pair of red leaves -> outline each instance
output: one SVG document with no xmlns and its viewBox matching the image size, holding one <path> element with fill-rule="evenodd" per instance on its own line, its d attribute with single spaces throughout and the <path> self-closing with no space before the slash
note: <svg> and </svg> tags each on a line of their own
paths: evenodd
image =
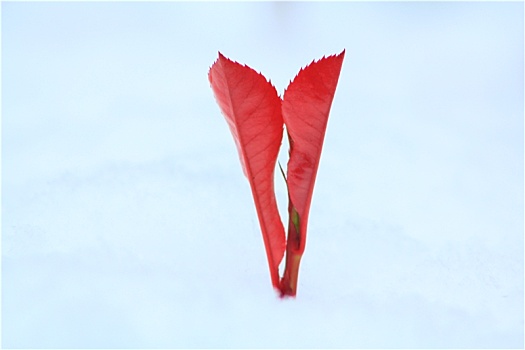
<svg viewBox="0 0 525 350">
<path fill-rule="evenodd" d="M 301 70 L 285 91 L 282 100 L 278 95 L 274 86 L 261 75 L 249 67 L 232 61 L 225 57 L 219 51 L 219 57 L 210 69 L 208 76 L 215 97 L 232 133 L 238 150 L 244 173 L 249 180 L 264 240 L 273 286 L 280 291 L 281 296 L 296 296 L 299 265 L 306 243 L 306 231 L 311 200 L 329 114 L 340 73 L 345 51 L 340 54 L 321 58 Z M 288 235 L 286 239 L 283 225 L 279 214 L 274 191 L 274 173 L 280 146 L 282 141 L 284 124 L 286 126 L 290 147 L 286 179 L 288 190 L 289 203 L 288 210 L 289 214 Z M 286 250 L 287 256 L 283 278 L 279 279 L 279 266 Z"/>
</svg>

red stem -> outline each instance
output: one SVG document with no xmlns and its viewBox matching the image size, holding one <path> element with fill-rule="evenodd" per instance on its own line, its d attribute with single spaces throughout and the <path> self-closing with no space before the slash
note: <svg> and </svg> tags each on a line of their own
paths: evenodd
<svg viewBox="0 0 525 350">
<path fill-rule="evenodd" d="M 302 256 L 301 245 L 301 236 L 299 230 L 299 218 L 290 201 L 289 208 L 289 220 L 285 270 L 280 283 L 280 297 L 290 296 L 294 297 L 296 296 L 298 277 L 299 267 Z"/>
</svg>

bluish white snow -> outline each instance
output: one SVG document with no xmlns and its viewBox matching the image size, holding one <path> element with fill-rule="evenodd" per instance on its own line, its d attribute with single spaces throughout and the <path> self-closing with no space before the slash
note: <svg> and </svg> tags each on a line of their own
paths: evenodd
<svg viewBox="0 0 525 350">
<path fill-rule="evenodd" d="M 72 3 L 3 2 L 2 11 L 2 347 L 11 348 L 524 348 L 524 187 L 523 116 L 524 70 L 523 2 L 412 3 L 300 2 L 215 3 L 210 2 Z M 209 86 L 207 72 L 219 52 L 266 75 L 281 93 L 301 67 L 320 57 L 341 52 L 345 47 L 346 56 L 333 103 L 311 209 L 307 245 L 301 266 L 297 299 L 280 300 L 272 289 L 264 249 L 249 185 L 242 172 L 234 142 Z M 276 192 L 286 221 L 286 188 L 277 171 Z M 279 159 L 286 164 L 286 144 Z"/>
</svg>

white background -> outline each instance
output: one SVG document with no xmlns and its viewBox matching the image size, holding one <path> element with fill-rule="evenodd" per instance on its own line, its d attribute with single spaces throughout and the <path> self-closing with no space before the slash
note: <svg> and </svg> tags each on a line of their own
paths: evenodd
<svg viewBox="0 0 525 350">
<path fill-rule="evenodd" d="M 3 347 L 203 348 L 207 347 L 322 348 L 415 347 L 523 347 L 523 192 L 523 3 L 3 3 L 2 8 L 2 329 Z M 207 73 L 218 51 L 265 74 L 281 93 L 300 68 L 322 56 L 341 52 L 345 47 L 346 55 L 330 117 L 311 210 L 308 241 L 300 272 L 297 299 L 280 300 L 271 287 L 266 258 L 248 181 L 244 178 L 232 137 L 209 88 Z M 286 191 L 278 172 L 276 189 L 285 221 Z M 285 165 L 287 149 L 284 145 L 280 159 Z"/>
</svg>

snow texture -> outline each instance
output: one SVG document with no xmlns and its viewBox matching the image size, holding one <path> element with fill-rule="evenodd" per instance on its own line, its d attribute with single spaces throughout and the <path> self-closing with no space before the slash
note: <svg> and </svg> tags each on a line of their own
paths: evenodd
<svg viewBox="0 0 525 350">
<path fill-rule="evenodd" d="M 524 348 L 523 154 L 523 2 L 411 3 L 200 3 L 68 3 L 8 2 L 2 4 L 2 342 L 3 348 Z M 272 289 L 263 244 L 248 183 L 244 178 L 232 137 L 209 88 L 207 73 L 218 51 L 270 77 L 280 93 L 301 67 L 322 56 L 341 52 L 345 47 L 346 55 L 331 112 L 311 209 L 308 240 L 300 271 L 297 299 L 280 300 Z M 279 172 L 275 173 L 280 211 L 286 213 L 286 190 Z M 279 159 L 285 165 L 286 144 Z"/>
</svg>

